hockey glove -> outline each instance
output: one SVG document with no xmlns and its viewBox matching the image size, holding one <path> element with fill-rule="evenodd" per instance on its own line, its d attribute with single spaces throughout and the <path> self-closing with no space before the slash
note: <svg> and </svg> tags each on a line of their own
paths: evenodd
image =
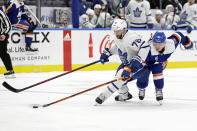
<svg viewBox="0 0 197 131">
<path fill-rule="evenodd" d="M 193 48 L 193 43 L 188 36 L 185 36 L 185 42 L 182 43 L 182 45 L 186 48 L 184 49 L 189 49 Z"/>
<path fill-rule="evenodd" d="M 140 56 L 135 56 L 131 59 L 130 63 L 130 67 L 133 73 L 135 73 L 142 68 L 143 68 L 142 60 L 141 60 Z"/>
<path fill-rule="evenodd" d="M 154 26 L 154 24 L 150 23 L 147 24 L 148 29 L 152 29 Z"/>
<path fill-rule="evenodd" d="M 127 5 L 127 0 L 123 0 L 122 3 L 122 7 L 126 7 Z"/>
<path fill-rule="evenodd" d="M 108 59 L 112 54 L 110 52 L 108 48 L 106 48 L 102 51 L 104 52 L 101 54 L 100 60 L 102 64 L 103 64 L 109 61 L 109 59 Z"/>
<path fill-rule="evenodd" d="M 121 75 L 122 78 L 123 76 L 123 81 L 130 80 L 131 78 L 132 71 L 130 67 L 126 66 L 125 66 Z"/>
<path fill-rule="evenodd" d="M 177 26 L 176 25 L 172 25 L 172 27 L 171 28 L 176 31 L 177 30 Z"/>
<path fill-rule="evenodd" d="M 27 21 L 30 25 L 34 26 L 35 25 L 32 19 L 30 17 Z"/>
<path fill-rule="evenodd" d="M 103 27 L 99 24 L 97 24 L 95 28 L 101 28 Z"/>
<path fill-rule="evenodd" d="M 187 33 L 191 33 L 192 29 L 192 27 L 190 26 L 188 26 L 184 29 L 186 29 Z"/>
</svg>

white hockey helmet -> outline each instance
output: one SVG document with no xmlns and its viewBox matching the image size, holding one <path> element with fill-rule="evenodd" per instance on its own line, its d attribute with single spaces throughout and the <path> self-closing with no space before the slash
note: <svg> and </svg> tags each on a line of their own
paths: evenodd
<svg viewBox="0 0 197 131">
<path fill-rule="evenodd" d="M 163 15 L 163 12 L 160 10 L 156 10 L 155 15 Z"/>
<path fill-rule="evenodd" d="M 114 21 L 111 27 L 112 30 L 115 31 L 126 29 L 127 29 L 127 24 L 125 20 L 121 19 L 118 19 L 114 20 Z"/>
<path fill-rule="evenodd" d="M 94 9 L 101 9 L 101 5 L 100 4 L 96 4 L 94 7 Z"/>
<path fill-rule="evenodd" d="M 86 12 L 87 15 L 89 15 L 93 16 L 94 15 L 94 11 L 92 9 L 88 8 Z"/>
</svg>

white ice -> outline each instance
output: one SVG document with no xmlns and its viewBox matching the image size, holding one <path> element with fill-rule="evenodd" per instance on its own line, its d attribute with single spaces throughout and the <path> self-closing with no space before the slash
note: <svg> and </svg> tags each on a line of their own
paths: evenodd
<svg viewBox="0 0 197 131">
<path fill-rule="evenodd" d="M 40 85 L 20 93 L 14 93 L 9 91 L 2 86 L 0 86 L 0 131 L 197 131 L 197 126 L 197 68 L 193 68 L 189 69 L 167 69 L 164 73 L 165 78 L 164 97 L 163 105 L 161 107 L 155 99 L 154 88 L 151 76 L 150 83 L 146 91 L 146 97 L 142 102 L 138 98 L 138 91 L 135 84 L 136 81 L 129 83 L 130 91 L 134 97 L 133 99 L 125 102 L 117 102 L 113 100 L 116 93 L 111 97 L 102 105 L 98 106 L 94 106 L 95 102 L 94 101 L 97 96 L 105 86 L 90 92 L 80 95 L 45 108 L 33 109 L 31 104 L 46 104 L 68 96 L 78 92 L 95 86 L 113 79 L 115 71 L 81 71 L 75 72 Z M 49 73 L 26 73 L 16 74 L 17 79 L 4 79 L 1 74 L 0 83 L 6 81 L 13 86 L 17 88 L 22 88 L 63 73 L 64 72 L 53 72 Z"/>
</svg>

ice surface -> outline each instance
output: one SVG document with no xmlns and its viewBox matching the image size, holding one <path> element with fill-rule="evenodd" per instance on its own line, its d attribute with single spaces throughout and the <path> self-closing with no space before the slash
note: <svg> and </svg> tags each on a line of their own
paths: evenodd
<svg viewBox="0 0 197 131">
<path fill-rule="evenodd" d="M 94 101 L 104 87 L 89 92 L 72 98 L 45 108 L 32 109 L 32 104 L 47 104 L 70 95 L 108 81 L 113 79 L 115 71 L 79 71 L 62 77 L 17 94 L 9 91 L 2 86 L 0 88 L 0 131 L 176 131 L 193 131 L 197 130 L 197 85 L 196 87 L 197 79 L 197 68 L 190 69 L 167 69 L 164 73 L 165 78 L 164 99 L 162 107 L 155 101 L 154 87 L 151 76 L 149 85 L 146 91 L 146 97 L 142 102 L 138 98 L 138 91 L 134 82 L 129 83 L 130 91 L 134 97 L 133 99 L 125 102 L 117 102 L 113 100 L 116 93 L 111 97 L 102 105 L 98 106 L 94 106 L 95 102 Z M 63 72 L 52 72 L 50 73 L 33 73 L 25 74 L 27 73 L 16 74 L 16 79 L 5 79 L 1 75 L 0 82 L 6 81 L 13 86 L 17 88 L 22 88 L 60 74 Z"/>
</svg>

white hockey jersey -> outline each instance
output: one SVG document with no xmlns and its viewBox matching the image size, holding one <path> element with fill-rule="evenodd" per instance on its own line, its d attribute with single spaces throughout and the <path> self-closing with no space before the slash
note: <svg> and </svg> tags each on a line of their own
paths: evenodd
<svg viewBox="0 0 197 131">
<path fill-rule="evenodd" d="M 161 29 L 165 28 L 165 19 L 162 18 L 159 23 L 154 17 L 153 21 L 154 27 L 152 28 L 157 29 Z"/>
<path fill-rule="evenodd" d="M 100 16 L 94 15 L 92 19 L 92 21 L 91 19 L 92 24 L 97 25 L 99 24 L 100 25 L 103 27 L 108 28 L 110 28 L 112 24 L 113 20 L 109 13 L 102 12 L 98 15 Z"/>
<path fill-rule="evenodd" d="M 97 24 L 101 24 L 100 25 L 105 28 L 110 28 L 112 24 L 112 22 L 113 22 L 111 17 L 109 13 L 103 12 L 101 12 L 99 16 Z"/>
<path fill-rule="evenodd" d="M 181 19 L 182 21 L 186 21 L 189 22 L 189 23 L 194 25 L 197 26 L 197 4 L 193 4 L 191 5 L 188 3 L 186 3 L 183 7 L 183 9 L 181 13 Z"/>
<path fill-rule="evenodd" d="M 140 56 L 144 62 L 148 54 L 148 52 L 150 48 L 146 42 L 141 39 L 141 36 L 128 32 L 127 32 L 123 38 L 124 39 L 114 39 L 115 43 L 110 50 L 109 50 L 112 55 L 117 54 L 118 54 L 122 63 L 126 65 L 130 62 L 131 58 L 137 55 Z"/>
<path fill-rule="evenodd" d="M 165 27 L 167 28 L 171 28 L 171 26 L 179 21 L 180 21 L 180 17 L 177 15 L 175 14 L 174 16 L 174 12 L 170 12 L 170 13 L 164 15 L 165 23 Z"/>
<path fill-rule="evenodd" d="M 139 27 L 137 28 L 141 27 L 143 28 L 147 26 L 147 23 L 151 23 L 152 22 L 152 18 L 151 14 L 150 5 L 148 1 L 144 0 L 142 2 L 138 2 L 135 0 L 131 0 L 126 8 L 127 11 L 127 15 L 125 17 L 128 23 L 129 23 L 129 27 Z"/>
<path fill-rule="evenodd" d="M 89 19 L 88 15 L 84 14 L 81 16 L 80 15 L 79 22 L 79 27 L 82 28 L 94 28 L 97 26 L 93 24 L 89 21 Z"/>
</svg>

